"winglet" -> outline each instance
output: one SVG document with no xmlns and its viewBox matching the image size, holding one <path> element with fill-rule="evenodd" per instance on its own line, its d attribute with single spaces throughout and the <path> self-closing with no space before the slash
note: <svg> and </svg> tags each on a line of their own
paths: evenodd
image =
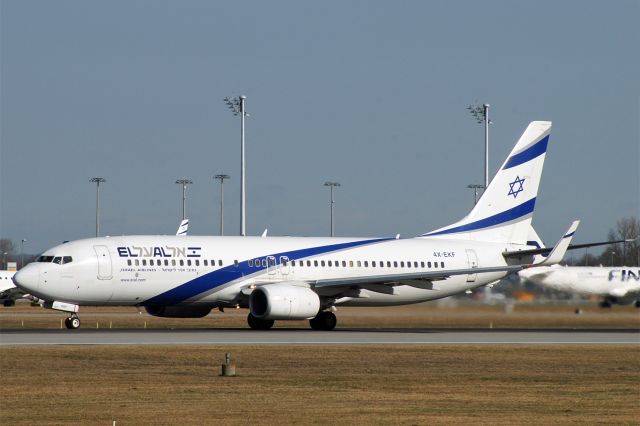
<svg viewBox="0 0 640 426">
<path fill-rule="evenodd" d="M 185 220 L 182 220 L 176 234 L 178 236 L 186 236 L 187 234 L 188 229 L 189 221 L 188 219 L 183 219 Z"/>
<path fill-rule="evenodd" d="M 580 222 L 579 220 L 573 222 L 565 234 L 556 244 L 546 259 L 539 263 L 534 264 L 533 266 L 547 266 L 559 263 L 564 256 L 577 229 Z"/>
</svg>

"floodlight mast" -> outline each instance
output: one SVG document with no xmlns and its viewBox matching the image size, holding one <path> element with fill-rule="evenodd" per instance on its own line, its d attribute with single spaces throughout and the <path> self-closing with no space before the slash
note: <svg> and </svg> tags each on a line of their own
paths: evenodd
<svg viewBox="0 0 640 426">
<path fill-rule="evenodd" d="M 490 104 L 485 103 L 481 106 L 477 105 L 469 105 L 467 108 L 474 117 L 479 125 L 484 123 L 485 131 L 485 150 L 484 173 L 484 189 L 486 190 L 489 184 L 489 124 L 492 124 L 491 120 L 489 120 L 489 110 Z"/>
<path fill-rule="evenodd" d="M 219 174 L 214 176 L 214 180 L 215 179 L 220 181 L 220 223 L 219 227 L 220 231 L 220 236 L 224 235 L 224 190 L 223 186 L 224 184 L 224 180 L 230 178 L 230 176 L 225 174 Z"/>
<path fill-rule="evenodd" d="M 105 183 L 106 179 L 99 177 L 90 178 L 90 182 L 96 183 L 96 217 L 95 234 L 96 238 L 99 237 L 100 231 L 100 222 L 99 224 L 100 216 L 100 198 L 99 193 L 100 183 Z"/>
<path fill-rule="evenodd" d="M 174 182 L 177 184 L 181 184 L 182 186 L 182 220 L 184 221 L 186 218 L 186 189 L 187 185 L 191 184 L 194 182 L 192 180 L 184 178 L 180 179 L 178 179 Z"/>
<path fill-rule="evenodd" d="M 474 189 L 474 205 L 477 204 L 478 198 L 478 189 L 480 189 L 484 188 L 484 185 L 476 184 L 469 184 L 467 187 L 467 188 Z"/>
<path fill-rule="evenodd" d="M 333 237 L 334 235 L 334 213 L 333 208 L 334 204 L 333 191 L 334 187 L 340 187 L 341 183 L 328 181 L 324 183 L 324 186 L 328 186 L 330 189 L 330 236 Z"/>
<path fill-rule="evenodd" d="M 23 239 L 25 238 L 21 239 L 21 257 L 20 268 L 18 269 L 22 269 L 24 266 L 24 243 L 27 242 L 27 239 Z"/>
<path fill-rule="evenodd" d="M 241 121 L 241 165 L 240 188 L 241 192 L 240 199 L 240 236 L 246 236 L 246 195 L 245 187 L 246 183 L 245 174 L 245 117 L 250 115 L 246 113 L 245 106 L 246 96 L 242 95 L 238 97 L 225 97 L 224 101 L 235 116 L 240 115 Z"/>
</svg>

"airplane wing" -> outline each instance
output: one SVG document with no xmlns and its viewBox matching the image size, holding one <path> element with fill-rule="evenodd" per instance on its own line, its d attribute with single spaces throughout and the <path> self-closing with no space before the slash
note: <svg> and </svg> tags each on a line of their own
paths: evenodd
<svg viewBox="0 0 640 426">
<path fill-rule="evenodd" d="M 531 266 L 529 265 L 507 265 L 503 266 L 478 268 L 469 268 L 452 270 L 434 271 L 426 271 L 410 273 L 379 275 L 371 277 L 361 277 L 347 278 L 318 280 L 310 282 L 315 288 L 332 287 L 357 286 L 364 286 L 372 284 L 401 285 L 406 285 L 418 286 L 416 282 L 426 282 L 442 280 L 455 275 L 463 275 L 492 272 L 516 272 Z"/>
<path fill-rule="evenodd" d="M 622 288 L 618 287 L 619 288 L 613 288 L 610 292 L 609 290 L 609 295 L 618 298 L 622 299 L 630 297 L 634 295 L 640 295 L 640 287 L 631 288 L 631 287 Z"/>
</svg>

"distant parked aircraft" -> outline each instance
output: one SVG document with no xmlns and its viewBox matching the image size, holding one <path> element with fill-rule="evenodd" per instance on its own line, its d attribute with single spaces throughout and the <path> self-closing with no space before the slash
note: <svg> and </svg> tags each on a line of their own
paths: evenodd
<svg viewBox="0 0 640 426">
<path fill-rule="evenodd" d="M 609 307 L 613 304 L 626 304 L 635 303 L 635 307 L 640 307 L 640 267 L 580 267 L 555 265 L 546 267 L 535 267 L 517 272 L 521 279 L 529 280 L 538 285 L 556 290 L 590 296 L 594 295 L 603 297 L 601 307 Z"/>
<path fill-rule="evenodd" d="M 11 306 L 15 305 L 15 301 L 25 295 L 24 293 L 14 285 L 12 279 L 16 271 L 12 271 L 0 270 L 0 299 L 4 306 Z"/>
</svg>

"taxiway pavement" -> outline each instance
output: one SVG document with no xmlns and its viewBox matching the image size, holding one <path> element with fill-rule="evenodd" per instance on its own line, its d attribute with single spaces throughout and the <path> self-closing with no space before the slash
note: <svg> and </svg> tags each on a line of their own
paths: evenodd
<svg viewBox="0 0 640 426">
<path fill-rule="evenodd" d="M 358 344 L 556 344 L 640 344 L 640 330 L 596 329 L 570 330 L 554 329 L 359 329 L 338 329 L 328 332 L 303 329 L 275 329 L 267 331 L 256 331 L 248 329 L 92 329 L 67 330 L 0 330 L 0 347 L 22 346 L 73 345 L 280 345 L 309 344 L 339 345 Z"/>
</svg>

